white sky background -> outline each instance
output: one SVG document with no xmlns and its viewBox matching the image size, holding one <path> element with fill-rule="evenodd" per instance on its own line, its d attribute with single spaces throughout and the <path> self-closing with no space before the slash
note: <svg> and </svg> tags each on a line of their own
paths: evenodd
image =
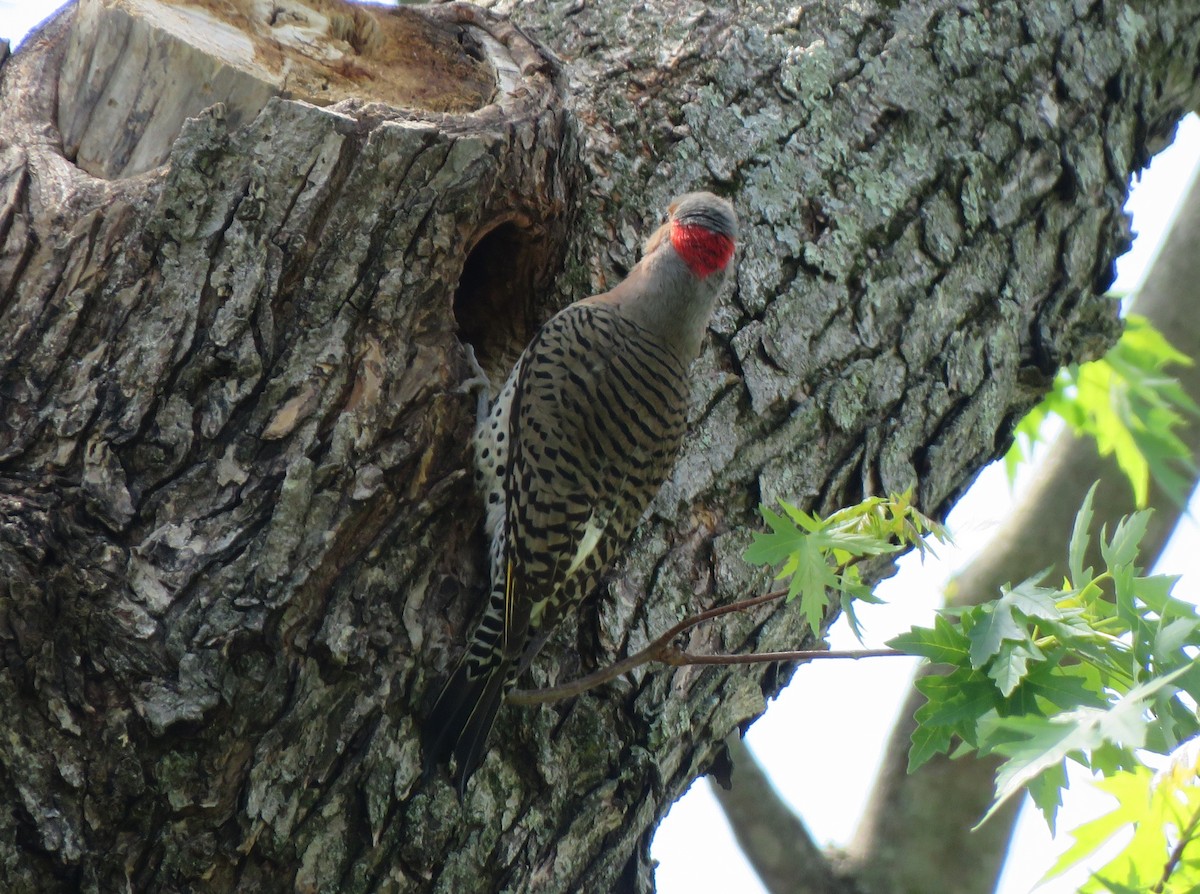
<svg viewBox="0 0 1200 894">
<path fill-rule="evenodd" d="M 748 742 L 771 775 L 782 796 L 796 809 L 819 842 L 845 846 L 853 836 L 894 718 L 906 694 L 914 663 L 902 658 L 855 662 L 816 662 L 799 669 L 789 687 L 748 734 Z M 1001 467 L 986 469 L 955 509 L 949 521 L 957 546 L 939 548 L 940 559 L 922 564 L 912 555 L 901 562 L 901 572 L 878 590 L 888 604 L 858 608 L 872 646 L 915 624 L 927 625 L 949 578 L 983 548 L 1013 502 Z M 718 891 L 764 894 L 763 888 L 743 858 L 705 781 L 699 780 L 672 810 L 654 840 L 653 854 L 658 861 L 657 886 L 660 894 L 705 894 Z M 1200 120 L 1189 115 L 1172 146 L 1160 154 L 1135 188 L 1128 204 L 1138 237 L 1132 250 L 1118 261 L 1117 291 L 1135 291 L 1200 161 Z M 1064 832 L 1106 809 L 1104 797 L 1093 794 L 1079 779 L 1067 795 L 1059 820 L 1060 838 L 1053 842 L 1036 810 L 1024 809 L 1015 835 L 1013 851 L 997 894 L 1026 894 L 1069 842 Z M 1192 517 L 1176 532 L 1157 570 L 1184 575 L 1174 592 L 1185 599 L 1200 596 L 1199 528 Z M 0 35 L 15 43 L 61 4 L 56 0 L 0 0 Z M 1038 894 L 1069 894 L 1087 877 L 1075 874 L 1041 886 Z M 858 644 L 842 622 L 829 637 L 833 648 L 854 648 Z"/>
<path fill-rule="evenodd" d="M 57 0 L 0 0 L 0 38 L 7 38 L 15 47 L 26 32 L 46 18 L 52 12 L 63 4 Z"/>
</svg>

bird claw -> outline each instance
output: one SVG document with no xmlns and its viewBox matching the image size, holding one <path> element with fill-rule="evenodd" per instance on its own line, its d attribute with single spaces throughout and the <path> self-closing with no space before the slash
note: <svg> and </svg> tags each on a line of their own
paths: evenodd
<svg viewBox="0 0 1200 894">
<path fill-rule="evenodd" d="M 476 419 L 477 425 L 487 418 L 491 402 L 491 381 L 479 363 L 472 345 L 464 342 L 464 353 L 473 375 L 459 384 L 454 393 L 467 394 L 476 393 L 477 406 L 476 411 Z"/>
</svg>

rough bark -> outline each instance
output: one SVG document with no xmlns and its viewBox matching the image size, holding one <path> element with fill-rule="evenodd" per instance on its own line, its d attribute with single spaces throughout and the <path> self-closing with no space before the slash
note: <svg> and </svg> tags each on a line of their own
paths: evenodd
<svg viewBox="0 0 1200 894">
<path fill-rule="evenodd" d="M 0 885 L 7 890 L 640 891 L 652 887 L 648 843 L 657 819 L 789 674 L 771 668 L 647 670 L 570 704 L 506 711 L 462 806 L 443 779 L 422 781 L 415 732 L 429 688 L 447 672 L 477 606 L 484 557 L 464 447 L 472 416 L 462 342 L 473 342 L 493 380 L 551 309 L 619 277 L 671 194 L 704 185 L 733 197 L 746 224 L 737 285 L 696 368 L 693 432 L 677 468 L 606 593 L 547 647 L 531 681 L 563 678 L 641 644 L 686 612 L 756 591 L 764 576 L 740 562 L 761 501 L 783 496 L 824 511 L 874 492 L 914 487 L 925 510 L 943 514 L 1064 362 L 1097 355 L 1116 334 L 1115 308 L 1100 296 L 1126 238 L 1125 182 L 1195 98 L 1196 12 L 1189 3 L 984 3 L 757 4 L 740 8 L 661 0 L 630 8 L 537 1 L 513 5 L 512 17 L 567 61 L 558 63 L 488 16 L 455 6 L 403 13 L 448 30 L 497 74 L 498 96 L 472 112 L 374 104 L 370 77 L 349 69 L 362 94 L 325 109 L 288 83 L 261 107 L 196 108 L 165 159 L 87 173 L 64 156 L 55 94 L 71 45 L 69 10 L 0 68 L 0 712 L 11 721 L 0 752 Z M 797 613 L 783 609 L 696 632 L 691 649 L 778 649 L 806 641 Z"/>
</svg>

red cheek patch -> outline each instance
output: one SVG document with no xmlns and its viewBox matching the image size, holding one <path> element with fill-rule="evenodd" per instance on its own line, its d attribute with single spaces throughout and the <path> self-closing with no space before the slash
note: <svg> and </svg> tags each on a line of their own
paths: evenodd
<svg viewBox="0 0 1200 894">
<path fill-rule="evenodd" d="M 731 238 L 696 225 L 684 225 L 673 223 L 671 227 L 671 239 L 673 247 L 696 275 L 702 278 L 722 269 L 728 264 L 734 251 L 734 243 Z"/>
</svg>

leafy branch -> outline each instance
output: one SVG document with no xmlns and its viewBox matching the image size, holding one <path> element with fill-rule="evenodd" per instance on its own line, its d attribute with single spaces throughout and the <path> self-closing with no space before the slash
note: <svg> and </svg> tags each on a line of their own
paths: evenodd
<svg viewBox="0 0 1200 894">
<path fill-rule="evenodd" d="M 574 696 L 652 662 L 676 666 L 914 655 L 946 668 L 943 674 L 921 676 L 916 685 L 927 701 L 917 712 L 909 759 L 910 772 L 938 753 L 995 755 L 1003 759 L 997 774 L 995 802 L 981 823 L 1012 797 L 1027 790 L 1053 830 L 1070 760 L 1105 778 L 1097 785 L 1120 800 L 1117 810 L 1076 830 L 1076 843 L 1051 874 L 1082 860 L 1121 829 L 1133 827 L 1132 842 L 1082 889 L 1086 892 L 1183 894 L 1200 890 L 1200 746 L 1182 763 L 1177 756 L 1169 780 L 1151 773 L 1140 756 L 1147 752 L 1166 754 L 1193 737 L 1200 743 L 1200 723 L 1193 708 L 1200 700 L 1200 616 L 1195 607 L 1170 595 L 1175 577 L 1143 574 L 1137 563 L 1150 514 L 1143 510 L 1093 532 L 1093 486 L 1077 515 L 1068 548 L 1067 572 L 1058 588 L 1046 584 L 1047 572 L 1003 588 L 991 603 L 940 610 L 931 628 L 915 627 L 888 643 L 889 648 L 848 651 L 808 650 L 742 654 L 694 654 L 681 648 L 679 638 L 699 624 L 782 600 L 795 601 L 815 631 L 837 599 L 854 625 L 853 600 L 876 600 L 859 575 L 858 562 L 911 547 L 925 549 L 926 536 L 947 539 L 944 530 L 912 508 L 909 495 L 871 499 L 823 518 L 782 502 L 780 511 L 761 509 L 770 531 L 758 534 L 744 555 L 748 561 L 773 566 L 787 587 L 703 611 L 679 622 L 637 653 L 575 681 L 547 689 L 512 691 L 510 702 L 533 704 Z M 1102 563 L 1097 570 L 1088 564 L 1088 550 L 1094 543 Z"/>
<path fill-rule="evenodd" d="M 788 578 L 787 601 L 799 598 L 799 608 L 812 631 L 818 631 L 831 602 L 830 594 L 837 598 L 854 631 L 861 641 L 861 627 L 854 611 L 853 600 L 880 603 L 870 587 L 861 579 L 857 564 L 866 558 L 895 553 L 912 547 L 925 554 L 927 534 L 944 543 L 949 537 L 944 527 L 921 513 L 911 503 L 911 491 L 888 497 L 870 497 L 856 505 L 840 509 L 824 519 L 781 500 L 782 515 L 762 506 L 760 510 L 772 531 L 755 535 L 753 544 L 744 553 L 749 563 L 779 568 L 777 579 Z"/>
<path fill-rule="evenodd" d="M 1122 800 L 1119 810 L 1076 833 L 1078 841 L 1055 872 L 1085 857 L 1120 828 L 1135 825 L 1134 844 L 1089 883 L 1084 891 L 1193 891 L 1173 881 L 1186 877 L 1200 883 L 1197 855 L 1183 856 L 1200 828 L 1200 793 L 1193 759 L 1189 786 L 1173 786 L 1168 816 L 1166 800 L 1147 815 L 1145 752 L 1165 754 L 1200 732 L 1195 706 L 1200 696 L 1200 618 L 1195 607 L 1170 595 L 1176 578 L 1163 575 L 1145 576 L 1137 563 L 1150 512 L 1138 512 L 1092 534 L 1094 485 L 1077 515 L 1068 550 L 1067 573 L 1059 588 L 1043 586 L 1044 574 L 1002 589 L 999 600 L 982 605 L 940 611 L 932 628 L 914 628 L 888 644 L 948 667 L 944 674 L 924 676 L 917 685 L 928 701 L 918 710 L 910 755 L 910 771 L 939 753 L 975 751 L 1004 758 L 996 776 L 996 798 L 984 821 L 1018 792 L 1027 790 L 1053 830 L 1069 759 L 1108 780 L 1099 785 Z M 1103 565 L 1098 571 L 1087 564 L 1087 550 L 1094 541 Z"/>
</svg>

